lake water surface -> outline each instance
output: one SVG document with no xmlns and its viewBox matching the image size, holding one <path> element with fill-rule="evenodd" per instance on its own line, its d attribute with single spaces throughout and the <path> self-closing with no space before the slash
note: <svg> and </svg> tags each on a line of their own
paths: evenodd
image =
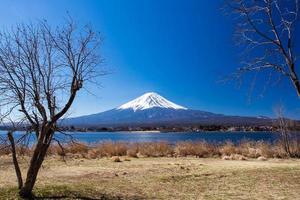
<svg viewBox="0 0 300 200">
<path fill-rule="evenodd" d="M 205 140 L 209 142 L 223 142 L 229 140 L 236 143 L 243 140 L 247 140 L 272 142 L 276 141 L 279 137 L 278 133 L 268 132 L 175 132 L 177 133 L 169 132 L 165 133 L 153 132 L 66 132 L 69 134 L 75 139 L 82 142 L 90 143 L 94 143 L 106 141 L 110 141 L 119 142 L 119 141 L 126 142 L 154 142 L 163 141 L 169 143 L 175 143 L 179 141 L 198 141 Z M 60 133 L 56 133 L 55 137 L 63 141 L 68 141 L 69 137 Z M 17 138 L 24 134 L 21 132 L 14 133 Z M 0 131 L 0 135 L 5 136 L 6 132 L 4 131 Z"/>
</svg>

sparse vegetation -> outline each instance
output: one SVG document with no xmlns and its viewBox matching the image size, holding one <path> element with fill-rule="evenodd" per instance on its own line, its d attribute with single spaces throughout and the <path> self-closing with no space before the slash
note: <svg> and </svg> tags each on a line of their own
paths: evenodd
<svg viewBox="0 0 300 200">
<path fill-rule="evenodd" d="M 169 144 L 165 142 L 155 142 L 135 143 L 117 142 L 108 141 L 90 145 L 83 143 L 72 143 L 65 145 L 63 149 L 57 145 L 51 145 L 48 152 L 48 156 L 55 155 L 74 158 L 83 158 L 94 159 L 106 157 L 120 156 L 135 157 L 180 157 L 193 156 L 201 158 L 221 158 L 225 156 L 231 156 L 231 160 L 233 158 L 241 159 L 240 155 L 244 158 L 256 158 L 260 157 L 269 158 L 289 158 L 289 156 L 285 150 L 283 145 L 280 141 L 273 144 L 262 141 L 242 141 L 237 144 L 227 141 L 223 143 L 209 143 L 205 141 L 198 141 L 194 142 L 190 141 L 183 141 L 176 144 Z M 293 140 L 290 145 L 291 151 L 300 158 L 300 142 L 297 140 Z M 31 156 L 32 152 L 32 148 L 21 147 L 16 148 L 18 155 Z M 1 151 L 0 155 L 8 155 L 10 151 Z"/>
<path fill-rule="evenodd" d="M 187 157 L 131 158 L 131 162 L 125 162 L 126 156 L 118 156 L 122 162 L 115 162 L 110 158 L 93 159 L 75 158 L 68 158 L 64 161 L 58 156 L 49 156 L 45 161 L 39 175 L 38 183 L 33 192 L 37 199 L 49 199 L 53 198 L 62 199 L 173 199 L 200 199 L 211 200 L 220 199 L 224 200 L 233 199 L 243 199 L 247 200 L 262 199 L 283 199 L 290 200 L 299 199 L 300 177 L 300 160 L 284 159 L 269 159 L 265 161 L 260 161 L 256 159 L 250 159 L 245 161 L 235 160 L 228 161 L 219 159 Z M 0 159 L 0 195 L 1 199 L 18 199 L 18 192 L 14 173 L 10 156 L 2 156 Z M 24 157 L 24 159 L 20 159 L 20 168 L 24 170 L 29 157 Z"/>
</svg>

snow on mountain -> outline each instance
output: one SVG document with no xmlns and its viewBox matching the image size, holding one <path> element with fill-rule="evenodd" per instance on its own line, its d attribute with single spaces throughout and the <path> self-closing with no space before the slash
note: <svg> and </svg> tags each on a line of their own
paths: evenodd
<svg viewBox="0 0 300 200">
<path fill-rule="evenodd" d="M 135 111 L 140 110 L 144 110 L 152 108 L 165 108 L 178 110 L 183 109 L 181 110 L 186 110 L 188 109 L 184 107 L 176 104 L 166 99 L 158 94 L 153 92 L 148 92 L 150 93 L 145 93 L 145 94 L 129 102 L 124 104 L 117 108 L 117 110 L 120 110 L 131 109 Z"/>
</svg>

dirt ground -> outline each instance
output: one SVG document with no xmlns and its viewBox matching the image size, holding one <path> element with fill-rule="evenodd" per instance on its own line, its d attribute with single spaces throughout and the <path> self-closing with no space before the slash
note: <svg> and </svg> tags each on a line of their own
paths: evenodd
<svg viewBox="0 0 300 200">
<path fill-rule="evenodd" d="M 223 160 L 219 159 L 186 157 L 182 158 L 130 158 L 125 161 L 125 157 L 121 157 L 121 162 L 114 162 L 111 158 L 93 159 L 67 159 L 66 162 L 57 157 L 51 157 L 46 160 L 40 172 L 34 192 L 37 199 L 156 199 L 209 199 L 213 200 L 238 199 L 260 199 L 264 200 L 271 199 L 300 199 L 300 160 L 281 160 L 273 159 L 265 161 L 253 160 Z M 0 199 L 17 199 L 16 179 L 10 157 L 0 157 Z M 27 159 L 24 158 L 21 160 L 24 177 Z"/>
</svg>

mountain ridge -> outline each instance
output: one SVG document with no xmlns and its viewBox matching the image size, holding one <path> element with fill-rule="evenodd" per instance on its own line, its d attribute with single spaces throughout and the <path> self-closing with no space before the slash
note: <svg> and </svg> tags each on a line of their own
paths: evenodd
<svg viewBox="0 0 300 200">
<path fill-rule="evenodd" d="M 192 109 L 187 108 L 174 103 L 154 92 L 148 92 L 141 96 L 120 106 L 110 110 L 89 115 L 65 119 L 62 123 L 63 125 L 82 126 L 86 127 L 91 126 L 121 126 L 158 125 L 201 124 L 199 125 L 269 125 L 272 123 L 272 119 L 268 118 L 245 116 L 233 116 Z"/>
</svg>

